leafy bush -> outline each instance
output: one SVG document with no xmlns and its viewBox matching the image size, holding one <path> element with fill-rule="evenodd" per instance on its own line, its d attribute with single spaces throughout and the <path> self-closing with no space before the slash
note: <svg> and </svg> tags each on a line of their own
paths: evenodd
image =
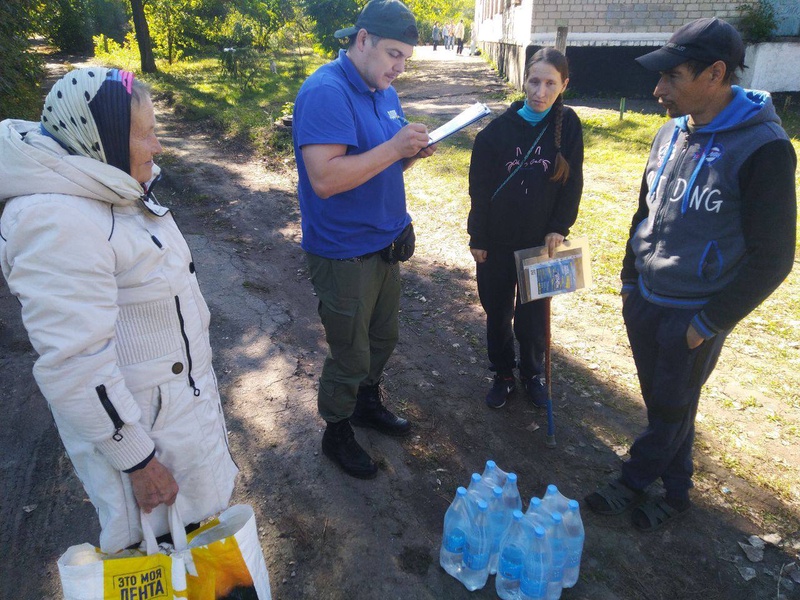
<svg viewBox="0 0 800 600">
<path fill-rule="evenodd" d="M 223 73 L 238 81 L 242 90 L 247 90 L 261 70 L 262 59 L 259 53 L 251 47 L 242 47 L 240 48 L 228 47 L 223 49 L 220 60 Z"/>
<path fill-rule="evenodd" d="M 52 16 L 48 28 L 49 36 L 54 45 L 64 52 L 83 52 L 91 49 L 92 36 L 91 35 L 94 25 L 92 17 L 92 8 L 86 0 L 58 0 L 52 3 Z"/>
<path fill-rule="evenodd" d="M 40 56 L 28 50 L 28 37 L 33 29 L 30 19 L 31 2 L 27 0 L 19 0 L 15 2 L 0 2 L 0 120 L 7 118 L 23 118 L 38 119 L 42 106 L 42 97 L 39 84 L 42 73 Z"/>
<path fill-rule="evenodd" d="M 755 43 L 768 41 L 773 37 L 773 33 L 777 26 L 777 20 L 775 14 L 774 8 L 768 0 L 759 0 L 752 4 L 743 4 L 737 7 L 741 13 L 741 17 L 739 23 L 740 30 L 745 41 Z"/>
<path fill-rule="evenodd" d="M 124 69 L 132 72 L 140 70 L 140 57 L 138 43 L 134 32 L 127 32 L 124 43 L 120 44 L 113 39 L 102 34 L 93 37 L 94 51 L 94 55 L 97 60 L 107 66 Z"/>
</svg>

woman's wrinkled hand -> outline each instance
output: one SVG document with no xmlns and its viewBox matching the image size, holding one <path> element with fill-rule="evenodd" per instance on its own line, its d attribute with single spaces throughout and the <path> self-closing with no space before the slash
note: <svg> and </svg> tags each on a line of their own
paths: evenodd
<svg viewBox="0 0 800 600">
<path fill-rule="evenodd" d="M 178 491 L 178 484 L 166 467 L 153 457 L 146 466 L 129 474 L 135 499 L 142 511 L 148 513 L 161 504 L 172 505 L 175 501 Z"/>
</svg>

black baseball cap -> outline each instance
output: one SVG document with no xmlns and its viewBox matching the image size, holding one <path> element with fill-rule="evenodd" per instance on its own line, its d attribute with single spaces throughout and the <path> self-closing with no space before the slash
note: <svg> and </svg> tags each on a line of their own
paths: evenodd
<svg viewBox="0 0 800 600">
<path fill-rule="evenodd" d="M 690 60 L 695 60 L 710 64 L 720 60 L 724 61 L 729 68 L 742 65 L 745 53 L 744 43 L 739 33 L 731 24 L 714 16 L 713 18 L 700 18 L 679 28 L 662 48 L 636 58 L 637 62 L 645 68 L 652 71 L 666 71 Z"/>
<path fill-rule="evenodd" d="M 334 33 L 334 37 L 338 39 L 353 36 L 362 28 L 371 34 L 378 36 L 397 40 L 413 46 L 419 42 L 419 35 L 414 16 L 405 4 L 397 0 L 371 0 L 364 8 L 360 14 L 354 26 L 339 30 Z"/>
</svg>

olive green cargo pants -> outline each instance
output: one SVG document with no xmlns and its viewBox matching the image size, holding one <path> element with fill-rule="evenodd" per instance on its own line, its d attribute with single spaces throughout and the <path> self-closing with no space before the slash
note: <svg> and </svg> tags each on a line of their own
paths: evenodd
<svg viewBox="0 0 800 600">
<path fill-rule="evenodd" d="M 338 260 L 307 254 L 311 280 L 318 299 L 318 311 L 324 328 L 329 351 L 324 363 L 319 383 L 318 410 L 324 421 L 337 422 L 350 417 L 354 410 L 359 384 L 373 385 L 379 382 L 384 368 L 398 341 L 398 317 L 400 293 L 399 265 L 387 263 L 376 254 L 364 259 Z"/>
</svg>

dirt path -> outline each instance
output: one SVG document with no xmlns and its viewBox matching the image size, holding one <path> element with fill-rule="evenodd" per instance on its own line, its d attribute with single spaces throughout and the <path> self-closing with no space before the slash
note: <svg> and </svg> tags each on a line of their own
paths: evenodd
<svg viewBox="0 0 800 600">
<path fill-rule="evenodd" d="M 159 200 L 172 207 L 194 253 L 204 293 L 212 309 L 212 340 L 234 454 L 242 472 L 234 500 L 255 506 L 275 599 L 446 599 L 495 597 L 493 584 L 471 595 L 437 566 L 442 517 L 455 490 L 489 458 L 518 473 L 523 498 L 542 494 L 547 483 L 556 483 L 567 496 L 581 498 L 618 466 L 619 439 L 633 434 L 643 423 L 639 400 L 614 378 L 599 377 L 589 351 L 579 358 L 567 350 L 580 342 L 565 334 L 563 347 L 554 348 L 558 448 L 546 450 L 543 430 L 531 431 L 531 423 L 543 420 L 518 398 L 501 411 L 488 411 L 481 402 L 486 385 L 482 312 L 477 304 L 471 265 L 465 252 L 440 253 L 426 245 L 423 224 L 418 254 L 404 269 L 400 343 L 385 376 L 393 407 L 416 423 L 413 437 L 400 442 L 365 430 L 356 437 L 380 463 L 381 471 L 373 482 L 344 477 L 319 451 L 323 424 L 316 412 L 317 378 L 326 350 L 300 242 L 300 232 L 293 165 L 268 172 L 248 155 L 161 113 L 166 181 Z M 2 282 L 0 286 L 0 370 L 7 426 L 0 428 L 0 598 L 29 600 L 58 597 L 57 557 L 71 544 L 97 540 L 96 518 L 63 452 L 47 408 L 29 373 L 34 357 L 19 319 L 18 306 Z M 720 505 L 700 489 L 695 510 L 679 525 L 648 536 L 635 533 L 624 518 L 601 519 L 584 513 L 587 537 L 581 581 L 562 598 L 602 600 L 677 599 L 731 600 L 774 599 L 778 591 L 793 598 L 793 584 L 776 581 L 782 565 L 794 560 L 786 551 L 768 546 L 763 564 L 743 564 L 737 542 L 765 531 Z M 408 114 L 447 115 L 504 88 L 482 59 L 420 49 L 409 73 L 397 83 Z M 608 323 L 595 323 L 588 346 L 613 339 L 612 348 L 601 356 L 625 378 L 633 377 L 633 366 L 620 338 L 621 317 L 612 314 Z M 771 500 L 741 481 L 734 484 L 761 510 L 769 510 Z M 758 576 L 746 583 L 736 566 L 755 566 Z"/>
</svg>

